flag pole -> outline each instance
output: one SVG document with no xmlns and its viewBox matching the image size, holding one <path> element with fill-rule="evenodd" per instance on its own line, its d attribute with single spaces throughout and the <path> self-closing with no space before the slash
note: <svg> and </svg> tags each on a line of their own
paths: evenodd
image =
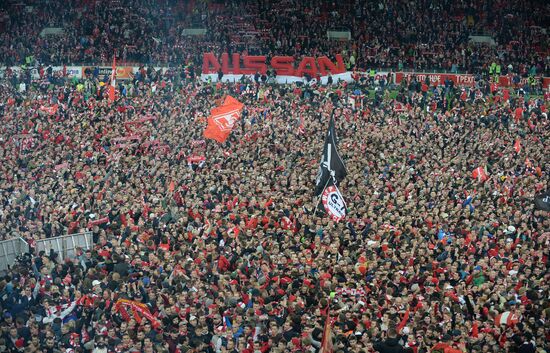
<svg viewBox="0 0 550 353">
<path fill-rule="evenodd" d="M 316 201 L 316 206 L 314 210 L 313 215 L 315 215 L 317 211 L 320 199 L 322 196 L 328 184 L 328 182 L 332 179 L 328 178 L 322 191 L 319 197 Z M 333 182 L 334 184 L 334 179 Z M 331 176 L 332 178 L 332 175 Z"/>
<path fill-rule="evenodd" d="M 328 337 L 326 336 L 331 336 L 330 333 L 330 300 L 329 298 L 329 303 L 327 304 L 327 308 L 326 319 L 323 331 L 323 336 L 321 344 L 321 348 L 320 353 L 333 353 L 332 350 L 332 342 L 327 342 L 328 339 L 332 340 L 332 337 Z"/>
</svg>

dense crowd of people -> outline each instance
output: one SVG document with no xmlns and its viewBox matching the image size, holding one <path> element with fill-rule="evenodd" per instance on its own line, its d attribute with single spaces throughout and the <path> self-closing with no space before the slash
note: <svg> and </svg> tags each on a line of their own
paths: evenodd
<svg viewBox="0 0 550 353">
<path fill-rule="evenodd" d="M 439 70 L 474 73 L 487 72 L 493 63 L 499 74 L 515 73 L 525 75 L 549 75 L 548 39 L 544 28 L 549 19 L 544 2 L 492 0 L 472 2 L 446 0 L 405 2 L 395 0 L 367 1 L 350 0 L 338 1 L 252 1 L 234 0 L 230 1 L 118 0 L 83 0 L 68 2 L 56 0 L 47 2 L 5 2 L 0 5 L 2 34 L 0 62 L 11 66 L 37 62 L 42 65 L 73 64 L 108 64 L 114 52 L 126 63 L 139 63 L 161 65 L 177 65 L 193 63 L 200 67 L 203 51 L 234 52 L 267 55 L 327 55 L 344 54 L 349 69 Z M 327 30 L 342 30 L 351 32 L 350 40 L 341 41 L 327 38 Z M 495 40 L 493 44 L 470 42 L 470 35 L 486 35 Z M 183 35 L 188 28 L 202 28 L 207 32 L 199 36 Z M 42 32 L 46 28 L 62 28 L 62 34 L 48 35 Z"/>
<path fill-rule="evenodd" d="M 337 353 L 408 352 L 421 353 L 496 352 L 541 353 L 550 351 L 550 300 L 548 261 L 550 241 L 549 213 L 533 207 L 533 196 L 549 189 L 549 93 L 534 76 L 549 76 L 546 3 L 538 1 L 338 1 L 79 0 L 7 2 L 0 3 L 0 61 L 6 68 L 0 78 L 0 240 L 23 238 L 31 248 L 0 277 L 0 352 L 59 352 L 236 353 L 319 352 L 328 340 Z M 352 83 L 335 80 L 323 86 L 313 81 L 277 85 L 270 79 L 242 77 L 237 83 L 201 82 L 202 53 L 206 52 L 300 56 L 343 55 L 347 70 L 354 71 Z M 347 167 L 347 176 L 338 186 L 347 204 L 347 216 L 338 223 L 327 217 L 313 192 L 329 117 L 335 118 L 339 152 Z M 407 76 L 400 84 L 357 75 L 356 70 L 437 70 L 476 73 L 473 87 L 460 87 L 450 80 L 440 84 Z M 209 114 L 229 95 L 245 104 L 239 121 L 224 144 L 203 137 Z M 117 80 L 115 102 L 108 100 L 109 77 L 90 67 L 81 78 L 53 71 L 50 66 L 77 64 L 108 65 L 115 53 L 118 63 L 135 63 L 141 68 L 127 80 Z M 43 239 L 91 231 L 93 244 L 77 248 L 75 254 L 35 247 Z M 491 80 L 498 74 L 511 74 L 513 86 L 500 87 Z M 327 39 L 327 30 L 350 31 L 350 40 Z M 469 35 L 490 35 L 495 45 L 471 43 Z M 204 35 L 182 35 L 189 28 L 205 28 Z M 520 77 L 531 77 L 523 86 Z"/>
<path fill-rule="evenodd" d="M 429 87 L 413 78 L 389 90 L 365 80 L 328 86 L 272 85 L 248 81 L 211 85 L 173 71 L 145 73 L 119 86 L 114 104 L 106 99 L 106 83 L 93 75 L 83 80 L 50 75 L 24 86 L 5 77 L 0 86 L 2 117 L 0 152 L 0 235 L 25 238 L 32 247 L 39 239 L 92 230 L 94 246 L 66 259 L 56 251 L 34 253 L 19 260 L 0 281 L 1 324 L 0 351 L 17 352 L 319 352 L 328 313 L 335 352 L 548 352 L 549 324 L 548 254 L 550 239 L 548 213 L 533 209 L 533 195 L 548 188 L 548 96 L 529 96 L 520 91 L 491 91 L 486 83 L 464 89 L 448 84 Z M 334 113 L 340 151 L 349 173 L 340 185 L 350 213 L 338 223 L 313 212 L 317 204 L 312 195 L 327 122 Z M 229 94 L 246 105 L 240 121 L 225 144 L 203 139 L 203 132 L 210 110 Z"/>
</svg>

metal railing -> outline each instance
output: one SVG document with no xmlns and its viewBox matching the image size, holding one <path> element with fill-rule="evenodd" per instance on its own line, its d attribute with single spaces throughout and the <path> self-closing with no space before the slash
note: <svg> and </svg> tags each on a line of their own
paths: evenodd
<svg viewBox="0 0 550 353">
<path fill-rule="evenodd" d="M 76 257 L 76 249 L 80 248 L 85 250 L 93 248 L 93 236 L 92 232 L 84 232 L 51 238 L 37 240 L 32 250 L 28 243 L 21 237 L 0 241 L 0 273 L 7 271 L 15 262 L 18 256 L 32 251 L 36 256 L 41 251 L 48 253 L 52 249 L 61 256 L 62 259 L 69 257 Z"/>
<path fill-rule="evenodd" d="M 9 239 L 9 240 L 0 241 L 0 272 L 6 271 L 14 264 L 17 257 L 29 251 L 29 246 L 27 242 L 23 239 L 18 237 L 18 238 Z"/>
<path fill-rule="evenodd" d="M 47 254 L 52 249 L 63 258 L 72 257 L 76 256 L 76 248 L 89 249 L 93 248 L 93 237 L 92 232 L 82 232 L 84 233 L 79 233 L 44 239 L 41 239 L 35 242 L 35 246 L 34 250 L 36 255 L 41 251 L 45 251 Z"/>
</svg>

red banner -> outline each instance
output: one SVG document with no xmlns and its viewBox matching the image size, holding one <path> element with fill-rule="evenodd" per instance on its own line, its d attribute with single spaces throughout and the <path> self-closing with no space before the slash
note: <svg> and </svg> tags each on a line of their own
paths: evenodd
<svg viewBox="0 0 550 353">
<path fill-rule="evenodd" d="M 113 143 L 123 142 L 125 141 L 140 140 L 141 138 L 142 137 L 135 135 L 129 135 L 131 136 L 127 136 L 115 138 L 114 138 L 110 141 Z"/>
<path fill-rule="evenodd" d="M 44 112 L 50 115 L 53 115 L 57 113 L 58 109 L 58 105 L 56 104 L 53 105 L 49 107 L 43 106 L 40 107 L 40 111 Z"/>
<path fill-rule="evenodd" d="M 188 157 L 187 158 L 187 162 L 191 164 L 196 163 L 200 163 L 206 160 L 207 159 L 203 156 L 190 156 Z"/>
</svg>

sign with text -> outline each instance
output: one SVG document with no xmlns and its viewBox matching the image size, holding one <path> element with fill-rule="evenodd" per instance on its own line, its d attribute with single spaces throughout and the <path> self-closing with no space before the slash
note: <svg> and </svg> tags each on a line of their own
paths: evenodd
<svg viewBox="0 0 550 353">
<path fill-rule="evenodd" d="M 230 57 L 228 53 L 223 53 L 219 59 L 212 53 L 204 53 L 203 60 L 202 74 L 216 74 L 221 70 L 224 74 L 245 75 L 258 73 L 262 74 L 266 74 L 269 67 L 273 68 L 277 75 L 302 77 L 308 75 L 313 78 L 330 74 L 340 74 L 346 71 L 343 59 L 341 55 L 335 55 L 336 62 L 331 61 L 328 57 L 322 56 L 317 58 L 311 57 L 305 57 L 298 61 L 293 56 L 274 56 L 268 61 L 266 56 L 256 56 L 244 55 L 242 56 L 238 53 L 233 53 Z"/>
</svg>

